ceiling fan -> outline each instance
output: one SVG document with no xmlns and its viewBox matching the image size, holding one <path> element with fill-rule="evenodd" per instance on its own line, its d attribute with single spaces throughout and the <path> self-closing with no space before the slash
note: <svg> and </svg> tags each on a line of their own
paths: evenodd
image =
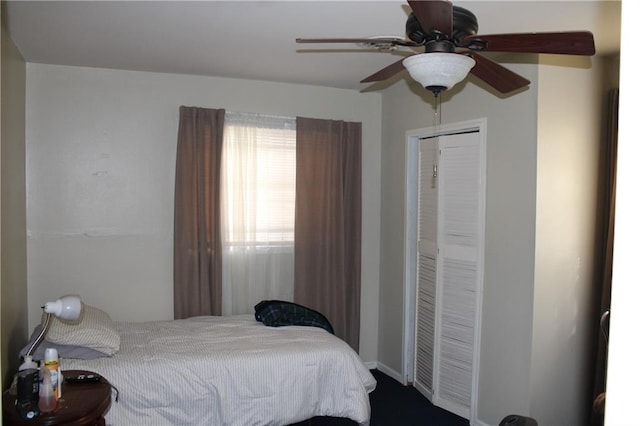
<svg viewBox="0 0 640 426">
<path fill-rule="evenodd" d="M 361 83 L 384 81 L 407 68 L 411 76 L 436 95 L 463 80 L 469 72 L 502 93 L 508 93 L 528 86 L 530 81 L 487 57 L 480 52 L 545 53 L 552 54 L 585 55 L 590 56 L 595 54 L 593 34 L 587 31 L 524 33 L 477 35 L 478 23 L 476 16 L 468 10 L 454 5 L 449 0 L 408 0 L 411 11 L 406 22 L 406 39 L 393 37 L 363 38 L 331 38 L 319 39 L 297 38 L 296 43 L 353 43 L 364 44 L 384 50 L 391 50 L 399 47 L 424 48 L 424 53 L 413 54 L 390 65 L 361 80 Z"/>
</svg>

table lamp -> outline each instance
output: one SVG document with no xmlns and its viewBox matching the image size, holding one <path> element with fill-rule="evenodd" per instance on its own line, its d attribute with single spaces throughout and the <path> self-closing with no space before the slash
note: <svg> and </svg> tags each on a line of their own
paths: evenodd
<svg viewBox="0 0 640 426">
<path fill-rule="evenodd" d="M 44 323 L 40 332 L 24 357 L 23 362 L 19 367 L 19 371 L 33 368 L 37 370 L 38 366 L 33 360 L 32 357 L 33 352 L 46 336 L 52 315 L 54 315 L 63 320 L 74 321 L 78 319 L 82 311 L 82 305 L 81 298 L 76 295 L 66 295 L 53 302 L 47 302 L 42 308 L 46 314 Z"/>
</svg>

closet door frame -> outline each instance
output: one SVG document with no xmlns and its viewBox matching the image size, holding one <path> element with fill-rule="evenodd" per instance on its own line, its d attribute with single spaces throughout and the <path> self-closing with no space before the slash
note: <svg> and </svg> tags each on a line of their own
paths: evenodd
<svg viewBox="0 0 640 426">
<path fill-rule="evenodd" d="M 404 292 L 403 306 L 404 316 L 403 320 L 402 379 L 405 385 L 414 383 L 415 362 L 416 308 L 416 295 L 417 263 L 418 214 L 419 144 L 420 139 L 440 136 L 448 134 L 471 132 L 478 132 L 482 151 L 484 155 L 480 166 L 482 175 L 486 177 L 486 132 L 487 122 L 486 118 L 410 130 L 406 132 L 405 157 L 406 162 L 405 187 L 405 259 L 403 288 Z M 470 412 L 471 425 L 477 418 L 477 399 L 479 368 L 481 320 L 482 316 L 482 279 L 476 301 L 476 321 L 475 336 L 473 384 Z M 484 230 L 485 219 L 485 202 L 482 198 L 479 219 Z M 484 233 L 481 239 L 482 248 L 484 249 Z M 478 272 L 484 274 L 483 263 Z M 486 193 L 486 180 L 484 184 Z"/>
</svg>

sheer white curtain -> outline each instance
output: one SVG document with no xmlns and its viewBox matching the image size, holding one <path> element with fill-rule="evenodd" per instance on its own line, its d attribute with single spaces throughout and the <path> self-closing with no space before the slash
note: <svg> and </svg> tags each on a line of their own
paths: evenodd
<svg viewBox="0 0 640 426">
<path fill-rule="evenodd" d="M 296 141 L 296 119 L 227 111 L 225 116 L 221 182 L 222 186 L 223 280 L 223 315 L 253 313 L 254 304 L 266 299 L 293 300 L 294 258 L 293 244 L 294 240 Z"/>
</svg>

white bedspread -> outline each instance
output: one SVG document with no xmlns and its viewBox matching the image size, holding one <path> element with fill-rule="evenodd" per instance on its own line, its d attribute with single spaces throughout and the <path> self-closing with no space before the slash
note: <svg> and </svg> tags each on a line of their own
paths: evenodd
<svg viewBox="0 0 640 426">
<path fill-rule="evenodd" d="M 282 426 L 318 416 L 329 416 L 349 418 L 361 424 L 368 424 L 370 417 L 369 393 L 375 388 L 375 380 L 358 356 L 346 343 L 320 328 L 296 326 L 273 328 L 256 321 L 250 314 L 226 317 L 197 317 L 184 320 L 137 323 L 121 322 L 115 324 L 121 336 L 121 348 L 113 357 L 90 360 L 63 359 L 62 370 L 81 369 L 98 372 L 120 390 L 119 403 L 113 402 L 106 418 L 108 424 L 116 426 L 161 425 L 195 425 Z"/>
</svg>

